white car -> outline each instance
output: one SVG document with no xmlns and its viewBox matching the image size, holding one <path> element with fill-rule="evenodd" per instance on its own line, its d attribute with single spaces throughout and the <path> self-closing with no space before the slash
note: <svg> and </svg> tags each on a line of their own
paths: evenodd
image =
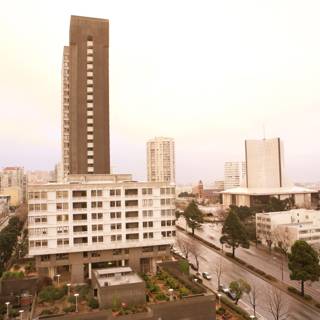
<svg viewBox="0 0 320 320">
<path fill-rule="evenodd" d="M 212 279 L 211 275 L 207 272 L 202 272 L 202 275 L 204 279 L 211 280 Z"/>
</svg>

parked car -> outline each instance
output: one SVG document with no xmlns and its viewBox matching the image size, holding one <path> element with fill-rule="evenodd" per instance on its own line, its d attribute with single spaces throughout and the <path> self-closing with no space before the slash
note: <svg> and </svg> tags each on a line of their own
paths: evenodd
<svg viewBox="0 0 320 320">
<path fill-rule="evenodd" d="M 230 299 L 235 300 L 236 300 L 236 295 L 233 291 L 229 290 L 227 294 L 228 295 Z"/>
<path fill-rule="evenodd" d="M 202 275 L 204 279 L 211 280 L 212 279 L 211 275 L 207 272 L 203 272 Z"/>
<path fill-rule="evenodd" d="M 220 284 L 219 287 L 219 291 L 220 291 L 226 294 L 227 295 L 229 291 L 230 291 L 228 287 L 227 287 L 222 284 Z"/>
</svg>

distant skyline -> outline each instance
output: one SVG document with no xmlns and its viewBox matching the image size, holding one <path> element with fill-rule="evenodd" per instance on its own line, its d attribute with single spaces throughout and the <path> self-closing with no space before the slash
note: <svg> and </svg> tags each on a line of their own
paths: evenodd
<svg viewBox="0 0 320 320">
<path fill-rule="evenodd" d="M 122 1 L 79 1 L 57 2 L 29 0 L 5 2 L 0 13 L 1 56 L 0 63 L 1 124 L 0 129 L 0 167 L 19 165 L 29 170 L 51 170 L 61 157 L 61 67 L 63 46 L 68 44 L 70 15 L 78 15 L 110 19 L 110 114 L 111 166 L 115 172 L 130 173 L 137 179 L 146 179 L 146 142 L 157 135 L 175 138 L 176 154 L 176 184 L 196 182 L 200 179 L 209 184 L 223 178 L 224 161 L 244 161 L 244 140 L 263 138 L 265 128 L 266 138 L 279 137 L 284 141 L 286 174 L 294 181 L 320 181 L 320 125 L 320 44 L 318 40 L 320 1 L 211 1 Z"/>
</svg>

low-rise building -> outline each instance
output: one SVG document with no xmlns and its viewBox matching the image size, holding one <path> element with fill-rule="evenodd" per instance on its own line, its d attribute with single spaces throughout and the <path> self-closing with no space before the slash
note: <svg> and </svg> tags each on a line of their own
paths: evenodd
<svg viewBox="0 0 320 320">
<path fill-rule="evenodd" d="M 320 243 L 320 211 L 315 210 L 297 209 L 293 209 L 295 210 L 276 212 L 260 213 L 256 214 L 256 236 L 262 243 L 271 246 L 278 246 L 280 247 L 284 245 L 289 248 L 298 240 L 303 240 L 312 245 L 315 244 Z"/>
<path fill-rule="evenodd" d="M 92 285 L 94 292 L 94 296 L 98 299 L 100 307 L 105 308 L 112 307 L 116 303 L 124 303 L 128 305 L 141 305 L 146 303 L 146 289 L 145 282 L 135 273 L 134 273 L 130 267 L 121 267 L 119 268 L 110 268 L 94 270 L 92 276 Z"/>
<path fill-rule="evenodd" d="M 28 207 L 29 255 L 35 256 L 37 271 L 52 277 L 56 274 L 65 274 L 74 283 L 82 283 L 86 277 L 91 278 L 92 270 L 98 268 L 129 266 L 136 272 L 148 272 L 155 271 L 157 262 L 170 255 L 170 247 L 174 242 L 176 232 L 175 227 L 175 186 L 165 182 L 137 182 L 132 180 L 131 175 L 92 175 L 69 175 L 65 183 L 50 183 L 42 185 L 29 185 Z"/>
</svg>

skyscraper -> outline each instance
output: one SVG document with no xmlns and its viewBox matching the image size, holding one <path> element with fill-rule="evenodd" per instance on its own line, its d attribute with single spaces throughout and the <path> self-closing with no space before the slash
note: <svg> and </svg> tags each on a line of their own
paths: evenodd
<svg viewBox="0 0 320 320">
<path fill-rule="evenodd" d="M 246 175 L 246 163 L 244 162 L 225 162 L 224 167 L 224 189 L 226 190 L 244 185 L 245 185 Z"/>
<path fill-rule="evenodd" d="M 63 129 L 62 137 L 63 163 L 64 176 L 71 174 L 110 174 L 109 117 L 109 21 L 104 19 L 71 16 L 69 40 L 69 46 L 64 48 L 62 73 L 63 81 L 63 97 L 62 101 Z"/>
<path fill-rule="evenodd" d="M 175 182 L 175 151 L 174 140 L 171 138 L 157 137 L 152 139 L 147 142 L 147 165 L 148 181 L 153 182 Z"/>
<path fill-rule="evenodd" d="M 279 138 L 272 138 L 274 139 L 251 140 L 245 140 L 245 148 L 247 171 L 247 188 L 280 188 L 288 185 L 284 178 L 283 144 Z"/>
</svg>

